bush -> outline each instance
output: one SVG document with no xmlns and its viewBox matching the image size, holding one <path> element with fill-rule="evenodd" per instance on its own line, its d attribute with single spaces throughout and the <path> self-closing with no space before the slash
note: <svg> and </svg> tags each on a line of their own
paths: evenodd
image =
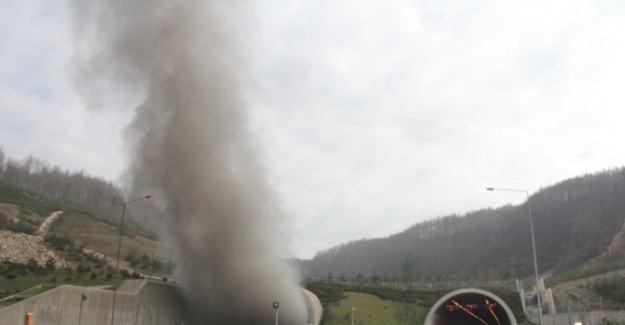
<svg viewBox="0 0 625 325">
<path fill-rule="evenodd" d="M 54 234 L 48 234 L 44 239 L 44 241 L 50 245 L 53 248 L 60 251 L 71 248 L 74 246 L 74 241 L 66 234 L 63 236 L 57 235 L 53 233 Z"/>
<path fill-rule="evenodd" d="M 602 325 L 625 325 L 625 321 L 621 321 L 607 318 L 606 317 L 602 317 L 599 324 Z"/>
<path fill-rule="evenodd" d="M 27 262 L 27 267 L 30 272 L 36 273 L 39 269 L 39 267 L 36 260 L 35 259 L 31 257 Z"/>
<path fill-rule="evenodd" d="M 56 266 L 54 258 L 51 258 L 51 257 L 47 259 L 45 263 L 45 268 L 50 271 L 51 271 L 55 270 Z"/>
<path fill-rule="evenodd" d="M 9 279 L 9 280 L 13 279 L 17 277 L 17 274 L 11 273 L 7 273 L 6 275 L 5 273 L 5 278 Z"/>
<path fill-rule="evenodd" d="M 601 278 L 595 281 L 590 284 L 590 288 L 598 294 L 611 300 L 622 304 L 625 303 L 625 277 L 618 275 L 617 276 Z"/>
<path fill-rule="evenodd" d="M 83 273 L 91 272 L 91 266 L 87 264 L 85 265 L 81 263 L 77 265 L 76 271 L 78 274 Z"/>
<path fill-rule="evenodd" d="M 126 269 L 121 269 L 120 272 L 119 271 L 121 277 L 125 278 L 129 278 L 130 276 L 130 274 L 128 270 Z"/>
<path fill-rule="evenodd" d="M 37 228 L 29 224 L 23 220 L 19 220 L 17 223 L 13 223 L 8 225 L 7 229 L 10 231 L 18 233 L 22 233 L 26 234 L 31 235 L 35 234 Z"/>
</svg>

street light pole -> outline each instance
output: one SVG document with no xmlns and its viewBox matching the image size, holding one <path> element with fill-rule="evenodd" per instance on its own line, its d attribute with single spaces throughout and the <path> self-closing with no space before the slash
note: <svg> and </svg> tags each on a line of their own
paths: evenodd
<svg viewBox="0 0 625 325">
<path fill-rule="evenodd" d="M 351 325 L 354 325 L 354 314 L 355 308 L 352 308 L 351 313 Z"/>
<path fill-rule="evenodd" d="M 81 325 L 82 316 L 82 312 L 83 302 L 88 299 L 86 295 L 81 293 L 81 299 L 79 312 L 79 316 L 78 325 Z"/>
<path fill-rule="evenodd" d="M 519 192 L 523 192 L 527 195 L 527 199 L 529 214 L 529 218 L 531 239 L 533 256 L 533 260 L 535 276 L 536 286 L 536 290 L 538 309 L 539 321 L 539 325 L 543 325 L 542 310 L 540 290 L 539 277 L 537 262 L 537 259 L 534 234 L 532 212 L 529 191 L 520 189 L 516 189 L 494 188 L 490 187 L 486 189 L 489 191 L 502 191 Z"/>
<path fill-rule="evenodd" d="M 278 325 L 278 315 L 279 303 L 278 301 L 274 301 L 273 303 L 273 307 L 275 310 L 275 325 Z"/>
<path fill-rule="evenodd" d="M 117 258 L 116 267 L 115 279 L 113 297 L 112 306 L 111 321 L 111 325 L 114 325 L 115 313 L 116 297 L 117 289 L 117 285 L 119 274 L 120 255 L 121 251 L 121 245 L 123 230 L 123 223 L 125 214 L 125 210 L 127 205 L 138 201 L 151 198 L 152 196 L 148 195 L 137 199 L 125 202 L 124 201 L 123 207 L 120 225 L 118 244 Z"/>
</svg>

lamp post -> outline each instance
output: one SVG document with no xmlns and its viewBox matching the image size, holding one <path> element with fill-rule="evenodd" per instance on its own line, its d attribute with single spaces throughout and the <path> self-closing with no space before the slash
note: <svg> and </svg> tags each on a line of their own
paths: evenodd
<svg viewBox="0 0 625 325">
<path fill-rule="evenodd" d="M 82 324 L 81 323 L 82 317 L 82 312 L 83 302 L 88 299 L 86 295 L 81 293 L 81 299 L 79 313 L 78 325 Z"/>
<path fill-rule="evenodd" d="M 119 265 L 120 261 L 121 245 L 123 230 L 123 223 L 125 214 L 125 210 L 127 205 L 138 201 L 151 198 L 151 196 L 149 195 L 137 199 L 125 202 L 124 201 L 121 220 L 120 225 L 118 244 L 117 258 L 116 267 L 115 279 L 113 297 L 112 307 L 111 320 L 111 325 L 114 325 L 115 313 L 116 297 L 117 289 L 117 285 L 119 273 Z"/>
<path fill-rule="evenodd" d="M 275 310 L 275 325 L 278 325 L 278 313 L 279 303 L 278 301 L 274 301 L 273 303 L 273 307 Z"/>
<path fill-rule="evenodd" d="M 534 268 L 536 285 L 536 289 L 538 309 L 539 321 L 539 325 L 543 325 L 542 314 L 542 310 L 540 290 L 539 278 L 536 253 L 534 232 L 533 227 L 533 222 L 529 191 L 520 189 L 516 189 L 494 188 L 490 187 L 486 189 L 489 191 L 501 191 L 520 192 L 524 192 L 527 197 L 529 216 L 530 230 L 532 247 Z"/>
<path fill-rule="evenodd" d="M 354 314 L 355 308 L 352 308 L 351 311 L 351 325 L 354 325 Z"/>
</svg>

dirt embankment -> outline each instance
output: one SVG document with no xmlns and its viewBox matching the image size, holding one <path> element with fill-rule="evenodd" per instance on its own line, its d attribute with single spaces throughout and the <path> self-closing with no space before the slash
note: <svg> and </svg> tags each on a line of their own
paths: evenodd
<svg viewBox="0 0 625 325">
<path fill-rule="evenodd" d="M 70 267 L 71 263 L 67 262 L 54 251 L 45 246 L 43 242 L 43 238 L 39 236 L 34 236 L 21 233 L 15 233 L 7 231 L 0 231 L 0 261 L 6 261 L 21 264 L 27 264 L 29 260 L 34 259 L 39 266 L 45 266 L 46 262 L 51 259 L 54 260 L 56 268 L 61 268 Z"/>
<path fill-rule="evenodd" d="M 58 255 L 55 251 L 48 248 L 43 242 L 43 238 L 47 233 L 52 223 L 61 215 L 62 211 L 57 211 L 48 216 L 42 224 L 37 232 L 37 236 L 28 235 L 23 233 L 17 233 L 0 230 L 0 261 L 6 261 L 18 264 L 27 264 L 31 259 L 35 260 L 38 265 L 43 267 L 48 260 L 53 260 L 56 268 L 72 267 L 72 264 L 66 261 Z M 9 222 L 14 222 L 19 211 L 19 207 L 8 204 L 1 204 L 0 211 Z"/>
</svg>

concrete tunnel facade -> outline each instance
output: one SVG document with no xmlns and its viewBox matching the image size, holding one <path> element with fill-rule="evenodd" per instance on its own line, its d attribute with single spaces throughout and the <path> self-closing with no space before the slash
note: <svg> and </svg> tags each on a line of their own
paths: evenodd
<svg viewBox="0 0 625 325">
<path fill-rule="evenodd" d="M 465 288 L 453 291 L 440 298 L 432 307 L 426 316 L 425 325 L 471 325 L 475 324 L 484 325 L 517 325 L 516 320 L 511 310 L 502 299 L 490 292 L 484 290 L 473 288 Z"/>
</svg>

